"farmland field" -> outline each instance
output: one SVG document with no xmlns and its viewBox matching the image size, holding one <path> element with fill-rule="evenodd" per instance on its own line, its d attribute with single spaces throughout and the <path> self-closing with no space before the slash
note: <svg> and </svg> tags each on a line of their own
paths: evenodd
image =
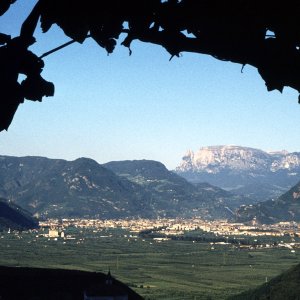
<svg viewBox="0 0 300 300">
<path fill-rule="evenodd" d="M 0 266 L 21 266 L 74 269 L 89 271 L 97 271 L 106 273 L 110 269 L 113 276 L 125 283 L 146 299 L 170 299 L 174 300 L 203 299 L 225 299 L 229 296 L 257 286 L 261 284 L 300 262 L 300 249 L 293 252 L 289 249 L 283 248 L 242 250 L 229 245 L 213 245 L 207 242 L 179 241 L 172 240 L 159 242 L 135 236 L 123 229 L 110 229 L 104 230 L 68 228 L 65 233 L 66 238 L 50 238 L 43 236 L 43 231 L 16 233 L 0 233 Z"/>
</svg>

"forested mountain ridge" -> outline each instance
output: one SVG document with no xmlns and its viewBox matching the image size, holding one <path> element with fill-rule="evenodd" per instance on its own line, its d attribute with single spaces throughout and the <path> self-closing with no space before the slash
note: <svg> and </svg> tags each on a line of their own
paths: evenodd
<svg viewBox="0 0 300 300">
<path fill-rule="evenodd" d="M 207 184 L 195 185 L 188 182 L 183 178 L 170 171 L 160 162 L 144 160 L 134 161 L 113 162 L 102 165 L 91 159 L 85 158 L 80 158 L 73 161 L 68 161 L 60 159 L 50 159 L 43 157 L 22 157 L 0 156 L 0 196 L 7 198 L 40 217 L 84 217 L 107 218 L 142 217 L 188 217 L 197 216 L 205 218 L 225 218 L 233 216 L 233 210 L 241 204 L 248 204 L 248 199 L 244 199 Z"/>
<path fill-rule="evenodd" d="M 237 216 L 239 221 L 246 222 L 254 219 L 258 222 L 267 224 L 270 223 L 274 223 L 282 221 L 291 221 L 300 222 L 300 182 L 299 182 L 287 192 L 282 195 L 278 198 L 273 200 L 268 200 L 268 201 L 249 206 L 242 206 L 237 212 Z"/>
<path fill-rule="evenodd" d="M 193 184 L 177 174 L 169 170 L 160 162 L 149 160 L 129 160 L 125 161 L 118 161 L 110 162 L 103 165 L 122 177 L 123 177 L 137 184 L 141 185 L 144 189 L 152 194 L 152 204 L 155 209 L 164 211 L 166 213 L 171 210 L 171 206 L 174 211 L 173 215 L 184 216 L 201 216 L 205 218 L 229 218 L 233 217 L 233 211 L 242 204 L 251 202 L 252 200 L 248 198 L 235 195 L 219 188 L 206 183 Z"/>
<path fill-rule="evenodd" d="M 121 217 L 133 214 L 138 215 L 151 216 L 150 210 L 147 204 L 148 198 L 138 186 L 126 180 L 119 177 L 93 160 L 85 158 L 80 158 L 71 162 L 65 160 L 55 159 L 50 159 L 42 157 L 14 157 L 0 156 L 0 195 L 12 200 L 19 205 L 40 217 L 104 217 L 109 215 L 111 217 Z M 143 201 L 139 200 L 142 196 Z M 134 211 L 130 210 L 134 207 Z"/>
</svg>

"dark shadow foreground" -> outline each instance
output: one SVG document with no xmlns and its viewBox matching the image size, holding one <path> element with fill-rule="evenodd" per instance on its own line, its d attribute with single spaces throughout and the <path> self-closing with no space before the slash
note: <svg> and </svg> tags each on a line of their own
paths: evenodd
<svg viewBox="0 0 300 300">
<path fill-rule="evenodd" d="M 85 291 L 95 290 L 95 287 L 101 294 L 101 287 L 104 288 L 108 278 L 106 274 L 101 273 L 72 270 L 36 268 L 14 267 L 8 267 L 0 266 L 0 300 L 15 300 L 19 299 L 26 300 L 53 300 L 58 300 L 62 299 L 67 300 L 71 299 L 74 300 L 83 300 Z M 126 285 L 112 277 L 112 288 L 116 291 L 122 291 L 128 296 L 128 300 L 140 300 L 144 299 Z M 108 292 L 104 289 L 104 293 Z"/>
</svg>

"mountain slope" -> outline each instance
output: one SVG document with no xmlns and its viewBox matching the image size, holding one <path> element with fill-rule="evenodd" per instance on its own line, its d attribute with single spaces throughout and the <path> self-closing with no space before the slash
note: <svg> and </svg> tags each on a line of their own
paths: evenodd
<svg viewBox="0 0 300 300">
<path fill-rule="evenodd" d="M 148 160 L 134 160 L 132 161 L 122 161 L 110 162 L 103 165 L 123 178 L 123 177 L 139 185 L 152 195 L 151 204 L 154 210 L 165 216 L 184 216 L 189 217 L 198 215 L 207 218 L 228 218 L 233 215 L 233 211 L 240 203 L 241 199 L 234 195 L 221 189 L 205 183 L 193 185 L 180 176 L 170 171 L 160 162 Z"/>
<path fill-rule="evenodd" d="M 193 184 L 173 172 L 169 171 L 162 163 L 156 161 L 144 160 L 113 162 L 102 165 L 88 158 L 80 158 L 74 161 L 70 161 L 40 157 L 16 157 L 0 156 L 0 196 L 5 197 L 41 218 L 54 217 L 80 217 L 113 218 L 140 217 L 148 218 L 165 217 L 191 217 L 196 216 L 209 219 L 224 218 L 233 218 L 235 209 L 240 205 L 251 203 L 248 199 L 237 196 L 221 189 L 205 183 Z"/>
<path fill-rule="evenodd" d="M 255 218 L 258 222 L 263 223 L 275 223 L 281 221 L 293 221 L 300 222 L 300 182 L 287 192 L 275 200 L 270 200 L 250 206 L 243 206 L 237 211 L 238 220 L 244 222 L 252 220 Z"/>
<path fill-rule="evenodd" d="M 29 213 L 18 206 L 14 205 L 14 204 L 7 201 L 6 199 L 0 198 L 0 231 L 9 229 L 14 230 L 24 230 L 38 228 L 38 220 L 32 217 Z"/>
<path fill-rule="evenodd" d="M 188 151 L 183 158 L 181 163 L 174 171 L 191 182 L 207 182 L 233 192 L 246 195 L 256 200 L 257 202 L 279 197 L 282 193 L 286 191 L 294 185 L 300 180 L 300 153 L 288 153 L 287 151 L 273 152 L 266 152 L 252 147 L 230 146 L 212 146 L 200 148 L 198 152 Z"/>
<path fill-rule="evenodd" d="M 91 159 L 81 158 L 71 162 L 63 160 L 49 159 L 41 157 L 8 157 L 2 156 L 0 159 L 0 195 L 8 198 L 31 212 L 44 217 L 82 217 L 86 216 L 103 217 L 124 217 L 134 215 L 151 216 L 151 211 L 148 204 L 149 198 L 144 191 L 130 181 L 121 178 Z"/>
</svg>

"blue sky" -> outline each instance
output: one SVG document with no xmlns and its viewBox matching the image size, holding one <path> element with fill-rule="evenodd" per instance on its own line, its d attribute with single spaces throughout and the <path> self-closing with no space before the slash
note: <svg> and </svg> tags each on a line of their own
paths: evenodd
<svg viewBox="0 0 300 300">
<path fill-rule="evenodd" d="M 173 169 L 180 163 L 181 158 L 188 149 L 195 151 L 203 146 L 232 144 L 268 150 L 277 150 L 300 151 L 300 106 L 297 102 L 298 93 L 294 90 L 285 88 L 282 94 L 278 91 L 268 92 L 263 81 L 255 69 L 247 65 L 241 74 L 241 65 L 219 61 L 207 55 L 183 53 L 181 57 L 169 61 L 170 55 L 161 47 L 135 41 L 132 45 L 133 54 L 129 56 L 128 49 L 120 45 L 122 36 L 113 54 L 109 55 L 92 40 L 87 40 L 82 45 L 77 43 L 44 58 L 45 66 L 42 74 L 45 79 L 55 83 L 55 97 L 44 97 L 42 103 L 27 101 L 20 106 L 9 129 L 0 133 L 0 154 L 17 156 L 36 155 L 71 160 L 81 157 L 90 157 L 102 164 L 112 160 L 139 159 L 152 159 L 164 163 L 168 169 Z M 18 0 L 4 16 L 0 17 L 0 31 L 17 37 L 22 22 L 34 4 L 34 0 Z M 29 49 L 39 55 L 69 40 L 58 27 L 53 26 L 48 33 L 42 34 L 39 27 L 36 32 L 37 43 Z"/>
</svg>

